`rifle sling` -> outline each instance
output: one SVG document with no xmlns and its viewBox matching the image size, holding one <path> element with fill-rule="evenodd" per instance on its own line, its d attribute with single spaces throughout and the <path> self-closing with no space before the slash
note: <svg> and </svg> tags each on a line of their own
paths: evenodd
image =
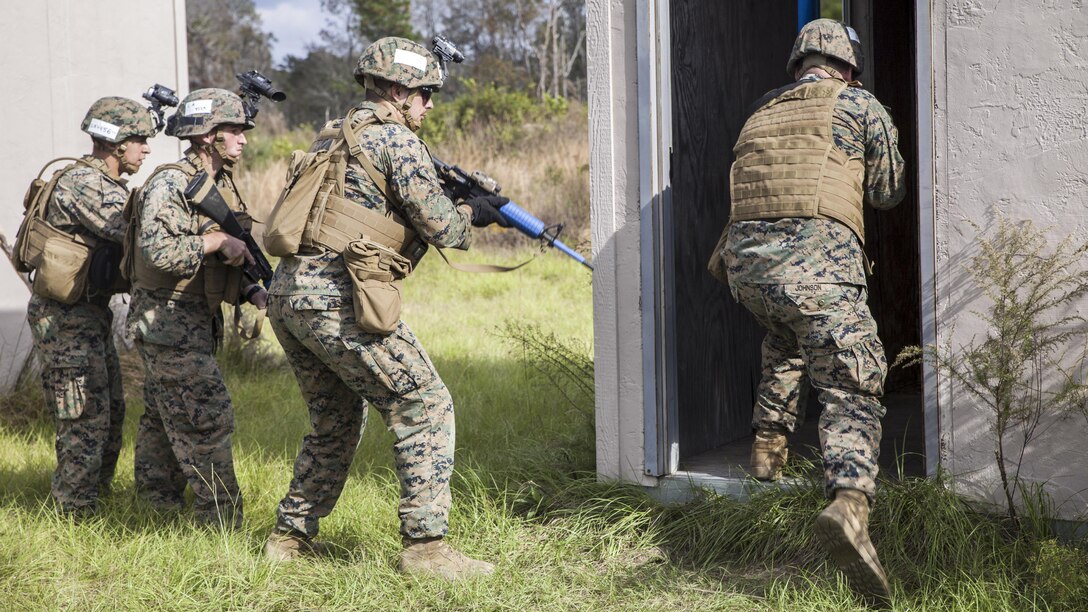
<svg viewBox="0 0 1088 612">
<path fill-rule="evenodd" d="M 241 313 L 241 303 L 235 305 L 234 314 L 234 324 L 236 332 L 243 340 L 253 340 L 260 337 L 266 315 L 266 309 L 255 308 L 256 314 L 252 325 L 250 329 L 246 330 L 243 324 Z"/>
<path fill-rule="evenodd" d="M 348 146 L 349 154 L 357 160 L 371 179 L 390 203 L 395 202 L 390 190 L 385 176 L 379 171 L 365 154 L 351 125 L 354 116 L 358 109 L 354 109 L 343 121 L 341 127 L 342 136 Z"/>
<path fill-rule="evenodd" d="M 539 252 L 532 257 L 514 266 L 505 266 L 494 264 L 486 264 L 454 263 L 449 260 L 444 252 L 444 249 L 436 247 L 437 252 L 446 263 L 452 268 L 459 271 L 473 273 L 497 273 L 514 271 L 528 264 L 541 254 Z"/>
</svg>

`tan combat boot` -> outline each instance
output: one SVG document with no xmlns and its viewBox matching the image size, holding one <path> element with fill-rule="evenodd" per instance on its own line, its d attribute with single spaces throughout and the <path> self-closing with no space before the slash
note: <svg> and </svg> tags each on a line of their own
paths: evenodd
<svg viewBox="0 0 1088 612">
<path fill-rule="evenodd" d="M 274 529 L 266 541 L 264 550 L 266 559 L 275 562 L 287 562 L 296 560 L 302 557 L 317 557 L 327 554 L 327 545 L 294 533 L 285 533 Z"/>
<path fill-rule="evenodd" d="M 492 564 L 471 558 L 453 548 L 441 538 L 427 538 L 425 539 L 403 539 L 404 548 L 401 554 L 399 567 L 400 571 L 407 574 L 430 575 L 453 581 L 474 576 L 493 574 L 494 568 Z"/>
<path fill-rule="evenodd" d="M 782 468 L 786 462 L 788 453 L 786 434 L 776 430 L 761 428 L 756 431 L 756 438 L 752 448 L 750 463 L 750 470 L 753 477 L 759 480 L 766 481 L 776 480 L 780 478 Z"/>
<path fill-rule="evenodd" d="M 870 540 L 868 530 L 869 506 L 868 498 L 861 491 L 850 489 L 837 489 L 833 502 L 818 516 L 815 523 L 816 533 L 828 551 L 833 561 L 847 577 L 853 590 L 868 600 L 879 605 L 888 605 L 890 601 L 890 586 L 875 549 Z"/>
</svg>

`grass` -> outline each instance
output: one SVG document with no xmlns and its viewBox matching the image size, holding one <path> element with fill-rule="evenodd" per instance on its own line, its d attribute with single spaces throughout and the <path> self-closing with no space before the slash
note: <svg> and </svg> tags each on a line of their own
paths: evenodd
<svg viewBox="0 0 1088 612">
<path fill-rule="evenodd" d="M 335 547 L 331 558 L 274 568 L 261 560 L 260 548 L 273 523 L 275 506 L 288 484 L 293 459 L 306 428 L 305 409 L 293 378 L 270 334 L 258 345 L 229 344 L 221 356 L 237 412 L 236 463 L 245 497 L 246 519 L 241 532 L 227 533 L 194 526 L 186 515 L 158 514 L 135 496 L 132 478 L 133 439 L 141 402 L 131 397 L 121 461 L 113 492 L 96 518 L 79 524 L 54 515 L 47 500 L 52 467 L 52 426 L 38 418 L 2 426 L 0 437 L 0 595 L 8 609 L 326 610 L 331 609 L 568 609 L 849 610 L 860 606 L 812 542 L 810 524 L 823 504 L 815 466 L 799 464 L 793 468 L 803 484 L 787 491 L 758 494 L 746 504 L 708 494 L 683 507 L 663 507 L 629 485 L 597 482 L 593 474 L 593 426 L 584 389 L 591 343 L 590 278 L 578 264 L 548 253 L 519 273 L 473 276 L 448 270 L 437 258 L 428 258 L 408 285 L 405 317 L 424 343 L 454 395 L 459 421 L 451 541 L 471 554 L 497 563 L 497 576 L 453 585 L 398 575 L 397 484 L 392 468 L 391 437 L 373 413 L 340 503 L 322 526 L 321 538 Z M 907 479 L 882 483 L 873 521 L 874 537 L 894 582 L 898 609 L 1075 610 L 1088 608 L 1085 550 L 1052 540 L 1040 522 L 1029 531 L 971 509 L 939 482 Z M 458 259 L 478 262 L 523 256 L 527 253 L 466 253 Z"/>
<path fill-rule="evenodd" d="M 824 505 L 816 467 L 798 462 L 791 468 L 802 484 L 786 491 L 758 494 L 746 503 L 706 494 L 687 506 L 663 507 L 634 486 L 597 482 L 594 472 L 591 279 L 585 268 L 552 251 L 515 273 L 478 275 L 455 272 L 432 254 L 407 284 L 403 317 L 418 335 L 454 396 L 457 413 L 457 450 L 451 540 L 456 547 L 497 564 L 496 576 L 457 584 L 436 583 L 398 575 L 397 485 L 388 435 L 378 415 L 372 413 L 341 500 L 321 526 L 321 539 L 333 545 L 332 557 L 279 568 L 263 563 L 260 552 L 309 421 L 293 376 L 267 325 L 260 343 L 227 342 L 219 355 L 236 411 L 235 460 L 247 515 L 241 531 L 227 533 L 194 526 L 187 515 L 159 514 L 136 497 L 132 480 L 135 424 L 142 411 L 138 356 L 124 356 L 128 405 L 124 446 L 112 494 L 93 520 L 77 523 L 56 516 L 49 503 L 49 479 L 54 466 L 52 425 L 43 413 L 40 388 L 33 380 L 0 401 L 0 597 L 6 609 L 173 610 L 340 610 L 556 609 L 849 610 L 860 606 L 812 541 L 812 520 Z M 1008 521 L 980 513 L 962 502 L 940 481 L 901 479 L 882 482 L 872 521 L 873 536 L 893 582 L 897 609 L 1088 610 L 1088 551 L 1053 539 L 1044 520 Z M 518 203 L 548 222 L 567 221 L 564 241 L 588 254 L 588 154 L 584 108 L 573 107 L 553 125 L 525 126 L 522 145 L 498 146 L 479 130 L 451 134 L 433 149 L 444 161 L 490 173 Z M 308 146 L 304 132 L 280 130 L 255 140 L 238 181 L 258 219 L 267 213 L 279 194 L 285 172 L 284 150 Z M 513 264 L 537 253 L 513 230 L 487 229 L 478 236 L 479 251 L 449 253 L 454 261 Z"/>
</svg>

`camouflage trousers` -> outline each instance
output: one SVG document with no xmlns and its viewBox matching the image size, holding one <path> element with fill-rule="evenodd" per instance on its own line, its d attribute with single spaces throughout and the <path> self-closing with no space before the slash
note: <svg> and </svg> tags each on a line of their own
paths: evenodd
<svg viewBox="0 0 1088 612">
<path fill-rule="evenodd" d="M 753 427 L 776 429 L 791 433 L 803 417 L 808 381 L 817 389 L 824 409 L 818 422 L 828 497 L 838 488 L 858 489 L 872 498 L 875 492 L 882 418 L 886 409 L 879 403 L 888 366 L 875 324 L 866 302 L 868 293 L 864 286 L 844 284 L 756 284 L 734 283 L 731 288 L 735 296 L 768 331 L 762 346 L 762 375 L 753 416 Z"/>
<path fill-rule="evenodd" d="M 297 378 L 309 410 L 311 430 L 305 437 L 295 464 L 290 488 L 277 509 L 277 530 L 296 531 L 310 537 L 317 535 L 319 519 L 330 514 L 344 487 L 350 467 L 367 421 L 367 401 L 378 410 L 395 439 L 393 450 L 401 494 L 398 512 L 403 536 L 413 538 L 445 536 L 451 503 L 450 482 L 454 465 L 455 430 L 452 397 L 416 337 L 403 322 L 388 336 L 365 333 L 357 326 L 350 297 L 344 305 L 336 298 L 312 296 L 271 296 L 268 316 Z"/>
<path fill-rule="evenodd" d="M 242 495 L 235 475 L 231 446 L 234 418 L 232 405 L 215 357 L 209 352 L 199 352 L 176 347 L 149 343 L 138 338 L 136 343 L 145 364 L 145 413 L 140 417 L 135 450 L 135 481 L 139 494 L 161 508 L 182 508 L 185 484 L 192 488 L 194 496 L 194 514 L 200 522 L 238 527 L 242 519 Z"/>
<path fill-rule="evenodd" d="M 106 304 L 82 302 L 70 305 L 34 295 L 29 302 L 27 316 L 42 365 L 42 380 L 45 402 L 55 421 L 57 467 L 52 478 L 51 495 L 62 512 L 95 512 L 99 491 L 108 488 L 112 480 L 121 446 L 125 407 L 119 361 L 111 335 L 112 313 Z"/>
</svg>

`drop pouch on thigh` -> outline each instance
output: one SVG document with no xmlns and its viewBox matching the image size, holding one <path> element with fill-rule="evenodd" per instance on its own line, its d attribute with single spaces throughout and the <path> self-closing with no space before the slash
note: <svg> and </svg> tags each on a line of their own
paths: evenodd
<svg viewBox="0 0 1088 612">
<path fill-rule="evenodd" d="M 33 291 L 38 295 L 67 304 L 72 304 L 82 299 L 86 292 L 87 270 L 91 252 L 90 247 L 66 237 L 55 236 L 48 238 L 45 242 L 40 262 L 37 267 L 33 284 Z"/>
<path fill-rule="evenodd" d="M 411 262 L 393 250 L 364 238 L 349 243 L 342 255 L 353 282 L 353 305 L 358 326 L 365 332 L 386 335 L 395 330 L 399 322 L 402 304 L 400 281 L 411 272 Z"/>
</svg>

